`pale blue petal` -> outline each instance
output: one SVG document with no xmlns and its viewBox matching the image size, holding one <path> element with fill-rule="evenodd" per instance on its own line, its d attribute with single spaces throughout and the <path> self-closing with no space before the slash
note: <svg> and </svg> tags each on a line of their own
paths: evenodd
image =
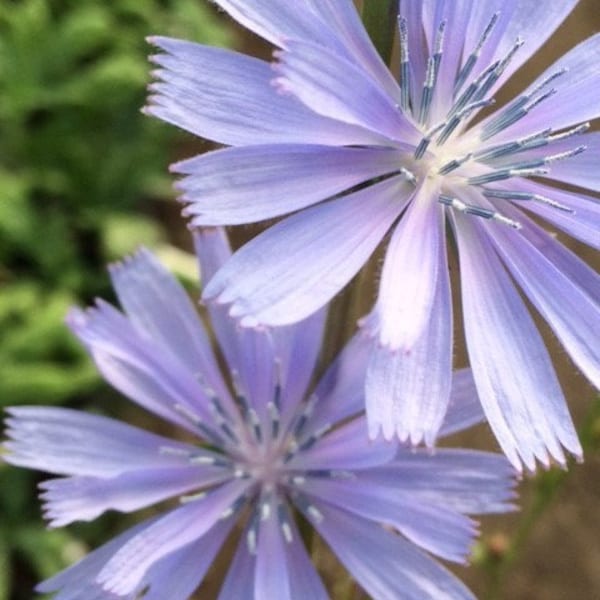
<svg viewBox="0 0 600 600">
<path fill-rule="evenodd" d="M 177 468 L 187 465 L 187 457 L 191 455 L 215 456 L 214 454 L 194 446 L 159 436 L 108 418 L 63 408 L 30 406 L 32 407 L 11 407 L 6 409 L 9 416 L 6 420 L 8 441 L 3 445 L 9 452 L 2 457 L 8 462 L 56 474 L 108 477 L 146 468 Z M 174 452 L 165 452 L 166 447 Z"/>
<path fill-rule="evenodd" d="M 409 492 L 405 492 L 400 486 L 393 488 L 388 485 L 377 485 L 370 480 L 368 474 L 363 482 L 361 474 L 356 474 L 356 479 L 348 480 L 329 478 L 313 478 L 310 483 L 310 494 L 362 518 L 393 527 L 409 540 L 424 549 L 442 558 L 464 564 L 470 552 L 476 533 L 475 523 L 467 517 L 441 504 L 423 502 L 423 498 L 416 498 Z"/>
<path fill-rule="evenodd" d="M 172 170 L 188 175 L 177 185 L 184 193 L 181 200 L 187 203 L 183 216 L 190 217 L 190 223 L 197 226 L 230 225 L 260 221 L 296 211 L 333 196 L 363 182 L 388 173 L 397 172 L 401 159 L 400 153 L 394 150 L 367 148 L 339 148 L 323 146 L 278 144 L 225 149 L 201 155 L 174 165 Z"/>
<path fill-rule="evenodd" d="M 122 595 L 131 593 L 138 588 L 149 570 L 159 561 L 170 554 L 199 539 L 212 528 L 223 514 L 247 489 L 248 482 L 233 481 L 212 492 L 202 499 L 191 501 L 159 518 L 153 523 L 124 544 L 108 561 L 98 575 L 97 580 L 107 591 Z"/>
<path fill-rule="evenodd" d="M 295 98 L 277 94 L 271 84 L 274 74 L 269 63 L 231 51 L 163 37 L 153 37 L 150 41 L 167 53 L 151 57 L 161 67 L 154 74 L 159 83 L 152 84 L 147 112 L 199 136 L 230 145 L 278 143 L 298 143 L 344 145 L 357 145 L 377 143 L 382 138 L 364 129 L 319 116 L 307 108 Z"/>
<path fill-rule="evenodd" d="M 515 467 L 520 469 L 522 460 L 529 470 L 534 470 L 536 458 L 544 464 L 549 464 L 551 456 L 562 465 L 566 461 L 560 445 L 580 457 L 581 449 L 547 350 L 526 308 L 496 255 L 493 248 L 471 216 L 462 217 L 454 215 L 460 258 L 463 307 L 467 345 L 471 366 L 484 410 L 502 448 Z"/>
<path fill-rule="evenodd" d="M 404 180 L 392 178 L 350 195 L 307 209 L 280 222 L 252 240 L 239 250 L 209 283 L 204 292 L 204 298 L 231 305 L 230 315 L 240 319 L 244 326 L 291 324 L 306 317 L 328 302 L 351 279 L 367 260 L 399 214 L 406 200 L 404 195 L 410 186 Z"/>
<path fill-rule="evenodd" d="M 428 556 L 422 553 L 410 542 L 404 540 L 399 536 L 384 529 L 380 524 L 370 522 L 344 511 L 320 503 L 317 508 L 324 518 L 315 525 L 322 536 L 359 584 L 376 600 L 388 600 L 392 598 L 401 598 L 405 600 L 422 600 L 426 598 L 434 598 L 438 600 L 457 600 L 474 598 L 465 586 L 449 572 Z"/>
<path fill-rule="evenodd" d="M 317 114 L 369 130 L 387 139 L 405 143 L 418 142 L 420 135 L 415 127 L 399 110 L 395 99 L 391 97 L 362 71 L 349 61 L 314 44 L 294 40 L 286 45 L 288 50 L 279 51 L 274 54 L 279 61 L 273 66 L 277 76 L 273 82 L 279 90 L 292 94 Z"/>
<path fill-rule="evenodd" d="M 142 250 L 122 262 L 111 266 L 110 271 L 112 281 L 121 305 L 129 319 L 141 336 L 151 339 L 154 344 L 162 346 L 161 352 L 169 353 L 193 374 L 200 373 L 203 379 L 216 390 L 220 397 L 228 399 L 228 393 L 212 350 L 209 337 L 189 296 L 169 271 L 147 250 Z"/>
</svg>

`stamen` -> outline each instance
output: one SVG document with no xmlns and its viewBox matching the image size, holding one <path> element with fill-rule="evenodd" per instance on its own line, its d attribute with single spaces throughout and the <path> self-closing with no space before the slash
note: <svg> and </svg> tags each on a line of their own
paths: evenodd
<svg viewBox="0 0 600 600">
<path fill-rule="evenodd" d="M 257 551 L 257 544 L 259 521 L 259 514 L 258 509 L 255 509 L 252 514 L 247 534 L 246 539 L 248 550 L 251 555 L 255 555 Z"/>
<path fill-rule="evenodd" d="M 264 500 L 260 505 L 260 520 L 263 521 L 267 520 L 270 516 L 271 514 L 271 505 L 269 500 Z"/>
<path fill-rule="evenodd" d="M 438 174 L 445 175 L 458 168 L 471 159 L 473 155 L 470 153 L 459 159 L 454 159 L 443 166 L 438 170 Z"/>
<path fill-rule="evenodd" d="M 499 190 L 486 188 L 482 190 L 484 195 L 489 198 L 501 199 L 519 201 L 534 201 L 539 202 L 562 211 L 574 214 L 575 212 L 573 209 L 556 201 L 542 195 L 525 192 Z"/>
<path fill-rule="evenodd" d="M 322 522 L 324 518 L 323 514 L 312 504 L 310 502 L 307 497 L 302 494 L 296 491 L 293 495 L 294 500 L 298 507 L 301 511 L 306 513 L 311 519 L 318 523 Z"/>
<path fill-rule="evenodd" d="M 399 171 L 412 185 L 416 186 L 418 182 L 417 178 L 412 171 L 409 170 L 403 167 L 401 167 Z"/>
<path fill-rule="evenodd" d="M 491 182 L 509 179 L 513 177 L 522 177 L 539 176 L 548 174 L 548 169 L 534 168 L 507 168 L 473 177 L 467 179 L 467 183 L 471 185 L 484 185 Z"/>
<path fill-rule="evenodd" d="M 278 519 L 284 538 L 287 543 L 291 543 L 293 540 L 292 528 L 288 516 L 287 509 L 283 503 L 279 503 L 277 507 L 277 513 Z"/>
<path fill-rule="evenodd" d="M 421 158 L 425 153 L 434 135 L 435 135 L 446 126 L 447 122 L 442 122 L 432 128 L 426 132 L 424 136 L 419 143 L 414 153 L 414 158 L 417 160 Z"/>
<path fill-rule="evenodd" d="M 556 93 L 556 89 L 553 88 L 541 96 L 529 102 L 530 98 L 526 96 L 521 97 L 495 118 L 483 127 L 480 138 L 483 142 L 521 119 L 541 103 L 552 96 Z"/>
<path fill-rule="evenodd" d="M 411 76 L 408 37 L 408 26 L 405 17 L 399 17 L 400 53 L 401 51 L 400 80 L 401 93 L 400 104 L 401 108 L 406 114 L 410 114 L 411 110 L 410 95 L 410 78 Z"/>
<path fill-rule="evenodd" d="M 225 457 L 220 458 L 204 455 L 196 455 L 189 458 L 189 463 L 193 465 L 201 465 L 221 467 L 226 467 L 231 466 L 231 460 Z"/>
<path fill-rule="evenodd" d="M 508 143 L 492 146 L 474 153 L 475 160 L 486 162 L 497 158 L 524 150 L 533 148 L 548 144 L 549 136 L 552 131 L 551 127 L 544 130 Z"/>
<path fill-rule="evenodd" d="M 316 395 L 312 394 L 306 401 L 305 405 L 303 409 L 300 413 L 294 426 L 292 432 L 292 437 L 298 439 L 304 427 L 311 415 L 318 399 Z"/>
<path fill-rule="evenodd" d="M 585 133 L 590 127 L 590 123 L 586 122 L 564 132 L 553 135 L 548 138 L 549 142 L 554 142 L 562 140 L 577 135 Z"/>
<path fill-rule="evenodd" d="M 202 422 L 202 421 L 198 415 L 191 409 L 181 404 L 178 403 L 174 405 L 174 409 L 190 421 L 201 433 L 206 440 L 218 446 L 224 445 L 224 439 Z"/>
<path fill-rule="evenodd" d="M 481 53 L 482 49 L 490 35 L 498 20 L 500 13 L 498 12 L 493 14 L 491 19 L 479 39 L 476 46 L 467 59 L 457 75 L 454 86 L 454 94 L 455 96 L 471 73 Z"/>
<path fill-rule="evenodd" d="M 182 504 L 186 504 L 195 501 L 200 500 L 206 497 L 207 493 L 206 491 L 202 491 L 194 494 L 180 496 L 178 501 Z"/>
<path fill-rule="evenodd" d="M 248 412 L 248 419 L 251 426 L 253 430 L 256 440 L 261 444 L 263 438 L 262 435 L 262 431 L 261 427 L 260 420 L 256 411 L 254 408 L 250 408 Z"/>
<path fill-rule="evenodd" d="M 518 50 L 523 46 L 524 42 L 520 37 L 515 42 L 515 43 L 511 48 L 503 59 L 501 59 L 499 63 L 489 76 L 483 83 L 476 95 L 476 99 L 480 99 L 486 96 L 493 86 L 501 76 Z"/>
<path fill-rule="evenodd" d="M 306 473 L 311 477 L 324 478 L 343 479 L 355 479 L 355 474 L 350 471 L 344 470 L 320 469 L 311 470 Z"/>
<path fill-rule="evenodd" d="M 473 111 L 479 108 L 490 106 L 495 104 L 495 100 L 493 99 L 482 100 L 468 104 L 452 116 L 438 137 L 436 142 L 439 146 L 446 142 L 449 137 L 459 124 L 462 119 L 467 116 Z"/>
<path fill-rule="evenodd" d="M 304 451 L 310 448 L 330 430 L 333 424 L 326 424 L 318 430 L 309 435 L 299 446 L 298 449 L 300 451 Z"/>
<path fill-rule="evenodd" d="M 428 58 L 424 85 L 421 98 L 419 117 L 419 122 L 422 126 L 427 122 L 439 71 L 439 66 L 441 61 L 446 21 L 441 21 L 437 31 L 434 43 L 434 51 L 432 56 Z"/>
<path fill-rule="evenodd" d="M 247 500 L 246 495 L 242 495 L 233 502 L 226 510 L 221 513 L 220 518 L 222 521 L 230 517 L 239 511 L 245 504 Z"/>
<path fill-rule="evenodd" d="M 233 443 L 237 445 L 239 441 L 230 424 L 229 416 L 216 396 L 211 399 L 211 406 L 213 413 L 213 417 L 218 426 Z"/>
<path fill-rule="evenodd" d="M 242 389 L 238 371 L 235 369 L 231 369 L 231 376 L 232 384 L 235 394 L 234 398 L 239 408 L 243 418 L 247 420 L 247 414 L 249 409 L 249 405 L 245 394 Z"/>
<path fill-rule="evenodd" d="M 278 408 L 274 401 L 267 403 L 267 409 L 269 413 L 271 420 L 271 432 L 272 438 L 277 438 L 279 434 L 280 426 L 280 413 Z"/>
<path fill-rule="evenodd" d="M 506 217 L 495 211 L 467 204 L 456 198 L 445 195 L 439 195 L 439 202 L 460 212 L 480 217 L 498 222 L 508 226 L 514 229 L 521 229 L 520 223 Z"/>
</svg>

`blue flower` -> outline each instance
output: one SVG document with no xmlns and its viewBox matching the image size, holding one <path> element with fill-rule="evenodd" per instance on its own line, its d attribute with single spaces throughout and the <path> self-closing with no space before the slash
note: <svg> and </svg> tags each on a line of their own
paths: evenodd
<svg viewBox="0 0 600 600">
<path fill-rule="evenodd" d="M 157 435 L 106 417 L 55 407 L 9 407 L 5 461 L 59 475 L 41 484 L 45 511 L 51 527 L 95 519 L 107 510 L 131 512 L 173 498 L 180 502 L 118 536 L 73 566 L 37 587 L 40 592 L 57 592 L 56 600 L 87 600 L 117 598 L 155 600 L 183 600 L 190 597 L 237 523 L 242 535 L 219 598 L 293 599 L 329 597 L 302 542 L 296 521 L 299 514 L 316 529 L 361 586 L 374 598 L 472 598 L 467 589 L 428 554 L 464 563 L 477 530 L 467 514 L 507 511 L 512 508 L 514 472 L 502 455 L 440 448 L 436 453 L 398 449 L 395 444 L 367 441 L 363 383 L 371 342 L 359 333 L 349 344 L 309 395 L 313 370 L 320 348 L 325 313 L 319 312 L 302 323 L 271 332 L 240 329 L 221 307 L 210 307 L 212 326 L 231 376 L 225 380 L 205 328 L 184 290 L 148 251 L 142 251 L 110 270 L 123 312 L 101 301 L 87 311 L 73 310 L 67 321 L 90 353 L 106 380 L 136 403 L 165 420 L 165 429 L 181 427 L 186 441 Z M 469 371 L 457 372 L 443 435 L 459 430 L 482 419 Z M 213 228 L 196 234 L 203 276 L 210 276 L 230 255 L 223 232 Z"/>
<path fill-rule="evenodd" d="M 384 239 L 387 243 L 376 305 L 362 325 L 378 343 L 368 370 L 365 396 L 371 434 L 433 446 L 450 396 L 453 315 L 447 263 L 446 224 L 450 226 L 459 258 L 465 337 L 478 391 L 489 422 L 503 450 L 517 468 L 567 462 L 563 448 L 580 458 L 581 448 L 548 352 L 517 286 L 541 314 L 583 374 L 600 389 L 600 278 L 538 223 L 538 217 L 591 247 L 600 248 L 600 202 L 584 192 L 600 190 L 598 159 L 600 132 L 585 133 L 600 111 L 600 35 L 581 42 L 510 102 L 491 111 L 495 93 L 548 38 L 577 3 L 573 0 L 550 3 L 531 0 L 401 0 L 399 19 L 399 83 L 378 57 L 350 0 L 215 0 L 233 18 L 277 47 L 274 65 L 230 51 L 164 38 L 150 40 L 164 52 L 152 58 L 158 66 L 147 111 L 198 135 L 229 146 L 174 165 L 175 171 L 186 176 L 178 183 L 192 226 L 250 223 L 292 213 L 241 248 L 205 288 L 205 298 L 230 305 L 230 314 L 247 326 L 284 325 L 298 321 L 323 306 L 350 281 Z M 556 181 L 585 188 L 576 193 L 555 187 Z"/>
</svg>

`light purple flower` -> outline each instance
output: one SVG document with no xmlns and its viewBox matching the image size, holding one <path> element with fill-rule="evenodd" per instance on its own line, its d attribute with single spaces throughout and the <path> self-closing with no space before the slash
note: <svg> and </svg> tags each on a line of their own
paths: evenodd
<svg viewBox="0 0 600 600">
<path fill-rule="evenodd" d="M 371 434 L 434 445 L 449 398 L 453 336 L 445 230 L 448 222 L 458 250 L 465 335 L 477 388 L 488 419 L 503 450 L 517 468 L 566 461 L 563 448 L 580 458 L 582 451 L 548 353 L 518 287 L 548 323 L 582 373 L 600 389 L 600 279 L 596 273 L 540 226 L 538 217 L 592 247 L 600 247 L 600 203 L 592 196 L 556 188 L 556 181 L 598 192 L 600 132 L 586 133 L 588 122 L 600 114 L 600 35 L 594 36 L 576 46 L 507 105 L 488 111 L 496 91 L 546 40 L 578 2 L 526 0 L 401 0 L 399 20 L 401 59 L 399 84 L 374 50 L 350 0 L 215 0 L 233 18 L 277 47 L 275 65 L 233 52 L 166 38 L 150 40 L 165 52 L 152 58 L 159 68 L 147 111 L 198 135 L 231 146 L 176 164 L 173 170 L 186 176 L 178 183 L 192 226 L 251 223 L 294 212 L 242 247 L 206 287 L 205 298 L 230 305 L 230 313 L 244 325 L 283 325 L 299 321 L 325 304 L 350 281 L 381 242 L 389 236 L 376 305 L 362 325 L 378 342 L 368 370 L 366 400 Z"/>
<path fill-rule="evenodd" d="M 440 449 L 435 453 L 397 449 L 395 444 L 367 441 L 363 386 L 370 341 L 358 334 L 309 395 L 307 391 L 320 347 L 324 316 L 322 311 L 298 325 L 267 332 L 240 329 L 221 307 L 211 307 L 212 326 L 234 383 L 232 394 L 222 375 L 207 332 L 183 289 L 146 250 L 110 270 L 124 314 L 103 301 L 86 311 L 74 310 L 67 321 L 88 349 L 104 377 L 131 400 L 185 431 L 187 441 L 169 439 L 102 416 L 53 407 L 10 407 L 6 461 L 60 475 L 42 484 L 45 514 L 53 527 L 95 519 L 107 510 L 134 511 L 171 498 L 179 498 L 180 505 L 129 529 L 72 567 L 40 585 L 40 592 L 57 592 L 56 600 L 136 599 L 145 588 L 144 600 L 183 600 L 192 594 L 236 523 L 243 524 L 241 539 L 219 597 L 268 599 L 328 598 L 327 593 L 303 545 L 294 514 L 295 509 L 319 532 L 362 587 L 374 598 L 472 598 L 468 590 L 428 554 L 464 563 L 477 530 L 467 514 L 509 511 L 513 497 L 514 472 L 503 456 L 475 451 Z M 442 432 L 447 435 L 482 419 L 468 370 L 456 373 L 450 407 Z M 203 276 L 211 275 L 230 254 L 223 232 L 214 228 L 197 235 Z"/>
</svg>

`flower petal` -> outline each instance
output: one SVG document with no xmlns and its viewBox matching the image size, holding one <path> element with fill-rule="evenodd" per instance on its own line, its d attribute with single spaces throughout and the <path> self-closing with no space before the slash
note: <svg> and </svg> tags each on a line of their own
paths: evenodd
<svg viewBox="0 0 600 600">
<path fill-rule="evenodd" d="M 167 53 L 153 56 L 152 60 L 161 67 L 153 75 L 161 82 L 152 84 L 146 112 L 202 137 L 224 144 L 233 145 L 280 143 L 297 143 L 347 145 L 375 144 L 382 138 L 366 130 L 317 115 L 296 99 L 277 94 L 271 84 L 273 73 L 269 63 L 231 51 L 163 37 L 152 37 L 149 41 Z"/>
<path fill-rule="evenodd" d="M 110 269 L 111 278 L 121 304 L 129 320 L 142 336 L 146 336 L 155 343 L 159 344 L 177 360 L 182 362 L 190 373 L 200 373 L 205 381 L 217 390 L 220 397 L 225 398 L 229 396 L 211 347 L 210 340 L 195 308 L 186 292 L 169 271 L 147 250 L 142 250 L 121 263 L 112 265 Z"/>
<path fill-rule="evenodd" d="M 210 457 L 214 454 L 194 446 L 159 436 L 108 418 L 63 408 L 47 407 L 7 407 L 6 431 L 9 441 L 3 445 L 10 452 L 2 457 L 9 463 L 57 474 L 103 477 L 112 477 L 132 471 L 148 468 L 177 468 L 188 465 L 188 457 L 193 455 Z"/>
<path fill-rule="evenodd" d="M 370 359 L 366 379 L 366 408 L 371 438 L 375 438 L 381 430 L 385 439 L 391 439 L 396 435 L 401 442 L 409 441 L 414 445 L 424 442 L 431 447 L 434 443 L 445 416 L 450 395 L 452 371 L 452 304 L 447 270 L 445 245 L 442 240 L 438 246 L 439 275 L 435 284 L 435 293 L 428 322 L 411 347 L 405 350 L 393 351 L 386 347 L 376 346 Z M 410 277 L 407 285 L 413 285 Z M 410 317 L 406 314 L 405 319 L 410 321 Z M 436 234 L 441 238 L 441 231 Z M 438 214 L 436 220 L 441 220 Z M 388 282 L 391 277 L 388 272 Z"/>
<path fill-rule="evenodd" d="M 203 466 L 183 466 L 179 468 L 152 468 L 129 472 L 109 478 L 86 477 L 82 476 L 47 480 L 40 485 L 44 507 L 44 515 L 52 528 L 60 527 L 75 521 L 91 521 L 108 510 L 116 510 L 122 512 L 132 512 L 152 505 L 167 499 L 200 489 L 204 486 L 219 483 L 233 476 L 222 469 Z"/>
<path fill-rule="evenodd" d="M 395 150 L 364 148 L 340 148 L 324 146 L 277 144 L 224 149 L 198 156 L 173 166 L 174 171 L 189 175 L 177 185 L 184 193 L 182 200 L 187 203 L 184 213 L 190 220 L 192 225 L 205 226 L 226 224 L 230 225 L 260 221 L 301 209 L 333 196 L 367 180 L 399 170 L 400 154 Z"/>
<path fill-rule="evenodd" d="M 420 135 L 417 130 L 398 108 L 395 99 L 391 97 L 362 71 L 349 61 L 315 44 L 295 40 L 287 43 L 287 49 L 274 53 L 278 61 L 273 67 L 277 74 L 274 83 L 279 90 L 291 93 L 317 114 L 327 117 L 374 132 L 388 139 L 409 143 L 418 142 Z"/>
<path fill-rule="evenodd" d="M 443 239 L 443 208 L 431 198 L 437 191 L 428 188 L 419 190 L 395 229 L 385 255 L 376 307 L 379 324 L 378 333 L 379 342 L 390 350 L 399 350 L 405 353 L 411 352 L 429 321 L 442 268 L 440 263 L 444 260 Z"/>
<path fill-rule="evenodd" d="M 421 600 L 425 598 L 434 598 L 438 600 L 448 600 L 473 599 L 472 595 L 462 583 L 428 556 L 422 553 L 410 542 L 405 541 L 399 536 L 386 530 L 378 524 L 359 518 L 345 511 L 320 503 L 318 509 L 323 517 L 316 526 L 319 532 L 359 584 L 376 600 L 387 600 L 391 598 L 404 598 L 408 600 Z"/>
<path fill-rule="evenodd" d="M 468 351 L 474 377 L 488 421 L 508 458 L 517 469 L 521 468 L 521 459 L 530 470 L 535 470 L 535 458 L 548 465 L 550 455 L 561 464 L 566 463 L 560 444 L 579 457 L 581 451 L 573 425 L 566 410 L 565 401 L 545 346 L 527 310 L 488 241 L 473 217 L 453 215 L 459 250 L 464 319 Z"/>
<path fill-rule="evenodd" d="M 71 311 L 67 318 L 68 325 L 86 346 L 101 373 L 108 382 L 138 404 L 162 417 L 191 431 L 196 431 L 188 414 L 194 415 L 194 420 L 203 420 L 212 424 L 212 418 L 208 410 L 208 399 L 203 388 L 194 377 L 176 358 L 164 353 L 147 339 L 141 337 L 127 318 L 107 303 L 98 300 L 97 306 L 84 312 L 76 309 Z"/>
<path fill-rule="evenodd" d="M 452 382 L 449 402 L 446 414 L 439 432 L 440 437 L 447 436 L 464 430 L 485 420 L 485 416 L 478 396 L 476 386 L 471 369 L 460 369 L 454 371 L 452 375 Z"/>
<path fill-rule="evenodd" d="M 465 516 L 445 507 L 440 503 L 436 504 L 423 502 L 423 498 L 416 498 L 403 490 L 386 485 L 377 485 L 367 478 L 363 482 L 359 473 L 356 480 L 347 480 L 328 478 L 312 478 L 310 486 L 310 494 L 318 497 L 336 506 L 360 517 L 374 522 L 392 526 L 413 543 L 438 556 L 454 562 L 465 563 L 476 534 L 475 522 Z"/>
<path fill-rule="evenodd" d="M 212 492 L 204 498 L 190 502 L 164 515 L 124 544 L 108 561 L 98 575 L 97 580 L 106 591 L 121 595 L 128 595 L 136 590 L 150 568 L 163 558 L 200 538 L 214 526 L 222 515 L 247 489 L 249 483 L 233 481 Z"/>
<path fill-rule="evenodd" d="M 467 514 L 480 514 L 511 511 L 515 508 L 512 502 L 516 497 L 516 473 L 504 456 L 485 452 L 445 448 L 436 450 L 433 456 L 429 451 L 408 449 L 402 449 L 395 460 L 384 466 L 361 472 L 361 479 L 365 481 L 365 485 L 385 485 L 411 495 L 418 502 L 437 504 Z"/>
<path fill-rule="evenodd" d="M 488 232 L 497 250 L 513 276 L 531 301 L 544 317 L 573 360 L 595 387 L 600 388 L 600 296 L 590 296 L 573 282 L 568 271 L 564 272 L 545 255 L 545 245 L 556 244 L 549 236 L 541 247 L 529 242 L 523 235 L 508 235 L 502 228 L 488 228 Z M 562 404 L 555 410 L 564 422 L 570 418 Z"/>
<path fill-rule="evenodd" d="M 401 211 L 410 186 L 398 178 L 392 178 L 350 195 L 307 209 L 280 222 L 248 243 L 234 255 L 205 288 L 204 298 L 232 304 L 230 315 L 240 318 L 243 326 L 264 325 L 284 325 L 301 320 L 325 304 L 347 283 L 366 261 Z"/>
</svg>

